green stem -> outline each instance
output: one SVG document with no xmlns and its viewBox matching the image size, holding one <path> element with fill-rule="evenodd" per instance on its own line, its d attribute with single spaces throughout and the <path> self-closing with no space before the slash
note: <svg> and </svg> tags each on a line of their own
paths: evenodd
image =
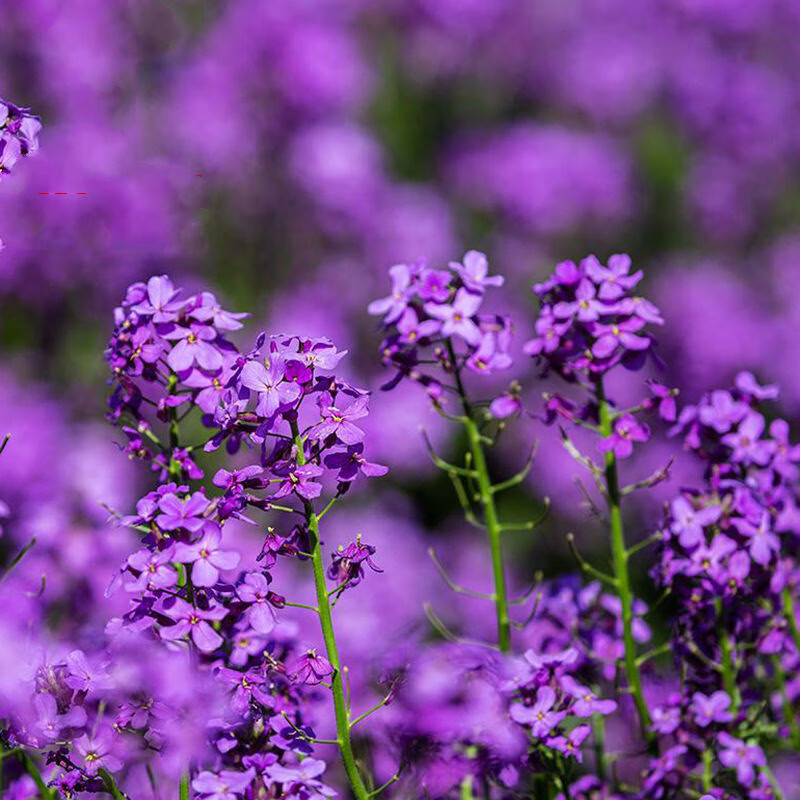
<svg viewBox="0 0 800 800">
<path fill-rule="evenodd" d="M 180 779 L 179 796 L 179 800 L 189 800 L 190 795 L 189 788 L 189 774 L 183 774 Z"/>
<path fill-rule="evenodd" d="M 120 790 L 111 774 L 105 769 L 99 769 L 98 774 L 102 779 L 107 791 L 111 794 L 114 800 L 126 800 L 125 795 Z"/>
<path fill-rule="evenodd" d="M 494 494 L 479 430 L 472 416 L 472 410 L 464 388 L 454 349 L 450 343 L 450 355 L 453 365 L 457 388 L 464 410 L 463 424 L 466 430 L 478 487 L 489 542 L 494 583 L 494 592 L 492 596 L 496 611 L 499 649 L 503 652 L 509 652 L 511 644 L 511 630 L 509 610 L 508 593 L 503 561 L 501 538 L 502 527 L 498 516 L 494 498 Z"/>
<path fill-rule="evenodd" d="M 717 627 L 721 650 L 722 662 L 722 677 L 725 690 L 731 698 L 731 711 L 735 714 L 738 710 L 740 698 L 736 678 L 736 672 L 733 660 L 733 655 L 729 637 L 727 631 L 724 626 L 722 616 L 722 605 L 721 600 L 715 600 L 715 606 L 718 623 Z"/>
<path fill-rule="evenodd" d="M 46 784 L 36 764 L 29 754 L 23 751 L 20 755 L 25 770 L 28 774 L 32 778 L 38 789 L 42 800 L 51 800 L 53 794 Z"/>
<path fill-rule="evenodd" d="M 775 655 L 772 659 L 775 672 L 776 681 L 781 698 L 784 716 L 791 729 L 793 747 L 800 752 L 800 727 L 787 691 L 784 671 L 779 656 Z"/>
<path fill-rule="evenodd" d="M 485 456 L 477 426 L 470 416 L 463 422 L 466 429 L 477 478 L 480 500 L 483 509 L 491 556 L 494 585 L 493 599 L 495 604 L 498 634 L 498 645 L 501 651 L 508 652 L 510 648 L 510 622 L 507 586 L 503 562 L 501 539 L 501 528 L 497 513 Z"/>
<path fill-rule="evenodd" d="M 644 696 L 640 672 L 637 661 L 637 648 L 633 633 L 633 595 L 631 590 L 628 564 L 630 553 L 626 547 L 620 503 L 621 499 L 615 453 L 610 450 L 605 453 L 605 477 L 610 523 L 612 558 L 617 590 L 621 603 L 623 629 L 624 661 L 628 687 L 632 695 L 638 714 L 643 734 L 650 744 L 653 740 L 653 734 L 649 729 L 651 721 Z M 602 377 L 598 375 L 595 379 L 595 391 L 600 417 L 600 430 L 604 439 L 613 435 L 611 412 L 605 395 Z"/>
<path fill-rule="evenodd" d="M 331 685 L 337 734 L 337 740 L 343 764 L 352 789 L 357 800 L 368 800 L 369 794 L 357 766 L 351 740 L 349 714 L 344 693 L 343 674 L 335 634 L 325 575 L 325 568 L 321 550 L 319 530 L 319 520 L 310 501 L 304 499 L 304 509 L 312 546 L 311 552 L 317 601 L 317 609 L 326 650 L 327 658 L 333 669 Z M 292 432 L 297 450 L 296 460 L 299 466 L 306 463 L 302 440 L 296 422 L 292 422 Z"/>
<path fill-rule="evenodd" d="M 782 596 L 785 616 L 789 625 L 795 645 L 800 654 L 800 628 L 798 628 L 797 618 L 795 610 L 794 599 L 788 586 L 783 589 Z"/>
</svg>

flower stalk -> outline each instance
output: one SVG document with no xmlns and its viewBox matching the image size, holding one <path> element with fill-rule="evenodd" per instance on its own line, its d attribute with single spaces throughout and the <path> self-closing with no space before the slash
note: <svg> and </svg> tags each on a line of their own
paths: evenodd
<svg viewBox="0 0 800 800">
<path fill-rule="evenodd" d="M 628 686 L 635 704 L 643 733 L 648 741 L 652 741 L 651 720 L 644 696 L 637 655 L 637 648 L 633 633 L 634 612 L 629 569 L 630 550 L 626 547 L 621 509 L 621 499 L 616 458 L 613 448 L 605 452 L 605 466 L 604 473 L 608 505 L 612 560 L 616 590 L 620 598 L 623 630 L 624 664 Z M 606 396 L 602 376 L 597 375 L 594 382 L 595 394 L 599 412 L 600 432 L 604 440 L 613 436 L 611 411 Z"/>
<path fill-rule="evenodd" d="M 336 639 L 320 541 L 319 518 L 309 500 L 304 500 L 304 512 L 311 543 L 311 559 L 313 567 L 315 591 L 317 600 L 316 612 L 319 619 L 327 656 L 333 670 L 330 687 L 333 700 L 338 746 L 342 760 L 351 788 L 357 800 L 367 800 L 370 796 L 357 766 L 352 746 L 350 712 L 346 701 L 342 668 Z M 292 431 L 297 452 L 296 459 L 299 466 L 305 465 L 306 461 L 303 444 L 296 422 L 292 422 Z"/>
</svg>

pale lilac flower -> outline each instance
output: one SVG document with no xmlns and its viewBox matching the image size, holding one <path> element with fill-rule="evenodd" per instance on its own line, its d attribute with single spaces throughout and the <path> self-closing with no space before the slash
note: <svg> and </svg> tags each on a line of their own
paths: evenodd
<svg viewBox="0 0 800 800">
<path fill-rule="evenodd" d="M 723 731 L 718 734 L 718 742 L 722 749 L 719 752 L 719 760 L 723 765 L 736 770 L 737 778 L 740 784 L 747 787 L 751 786 L 755 778 L 755 768 L 766 766 L 766 758 L 761 748 L 756 745 L 749 745 Z"/>
<path fill-rule="evenodd" d="M 476 323 L 472 319 L 482 302 L 482 297 L 471 293 L 463 288 L 458 290 L 452 305 L 431 303 L 426 303 L 424 309 L 429 315 L 442 321 L 441 335 L 445 337 L 456 335 L 460 336 L 470 345 L 477 346 L 481 339 L 481 333 Z"/>
<path fill-rule="evenodd" d="M 217 773 L 208 771 L 200 772 L 192 782 L 192 788 L 205 800 L 235 800 L 243 796 L 253 781 L 255 774 L 253 768 L 245 771 L 223 770 Z"/>
<path fill-rule="evenodd" d="M 489 267 L 486 255 L 474 250 L 470 250 L 464 256 L 462 262 L 450 262 L 450 266 L 461 278 L 466 288 L 475 293 L 482 294 L 488 286 L 501 287 L 504 282 L 504 277 L 499 275 L 488 277 L 488 271 Z"/>
</svg>

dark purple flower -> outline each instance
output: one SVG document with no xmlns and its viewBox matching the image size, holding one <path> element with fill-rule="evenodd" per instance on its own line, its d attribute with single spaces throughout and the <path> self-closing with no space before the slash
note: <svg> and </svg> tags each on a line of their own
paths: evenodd
<svg viewBox="0 0 800 800">
<path fill-rule="evenodd" d="M 299 683 L 311 685 L 316 685 L 323 681 L 333 673 L 333 669 L 329 661 L 322 656 L 317 655 L 316 650 L 310 649 L 298 658 L 291 673 L 291 677 Z"/>
<path fill-rule="evenodd" d="M 384 571 L 376 565 L 372 558 L 376 551 L 375 547 L 362 542 L 359 534 L 354 542 L 349 543 L 346 547 L 340 545 L 332 556 L 332 562 L 328 570 L 328 575 L 331 579 L 336 581 L 339 586 L 346 585 L 353 587 L 360 583 L 364 576 L 364 566 L 365 562 L 375 573 Z"/>
<path fill-rule="evenodd" d="M 386 474 L 390 469 L 383 465 L 367 461 L 363 454 L 364 446 L 362 442 L 348 447 L 343 451 L 332 452 L 325 456 L 324 463 L 328 468 L 338 470 L 337 480 L 341 482 L 349 482 L 355 479 L 360 471 L 367 477 L 378 477 Z"/>
<path fill-rule="evenodd" d="M 646 442 L 650 437 L 649 427 L 641 423 L 632 415 L 626 413 L 618 417 L 614 422 L 612 435 L 599 441 L 598 446 L 601 451 L 606 452 L 611 451 L 620 459 L 629 457 L 633 451 L 633 442 Z"/>
<path fill-rule="evenodd" d="M 306 500 L 310 500 L 319 496 L 322 491 L 322 485 L 313 480 L 323 474 L 324 470 L 313 464 L 308 464 L 300 466 L 292 464 L 286 464 L 282 466 L 273 468 L 274 473 L 284 479 L 280 484 L 277 491 L 273 494 L 273 498 L 278 499 L 294 492 Z"/>
</svg>

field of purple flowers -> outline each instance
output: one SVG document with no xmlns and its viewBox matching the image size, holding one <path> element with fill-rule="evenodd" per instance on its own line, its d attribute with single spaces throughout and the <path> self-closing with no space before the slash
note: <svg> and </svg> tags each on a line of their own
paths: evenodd
<svg viewBox="0 0 800 800">
<path fill-rule="evenodd" d="M 800 5 L 796 0 L 95 0 L 3 0 L 0 26 L 0 798 L 11 800 L 371 800 L 797 800 L 800 795 Z"/>
</svg>

